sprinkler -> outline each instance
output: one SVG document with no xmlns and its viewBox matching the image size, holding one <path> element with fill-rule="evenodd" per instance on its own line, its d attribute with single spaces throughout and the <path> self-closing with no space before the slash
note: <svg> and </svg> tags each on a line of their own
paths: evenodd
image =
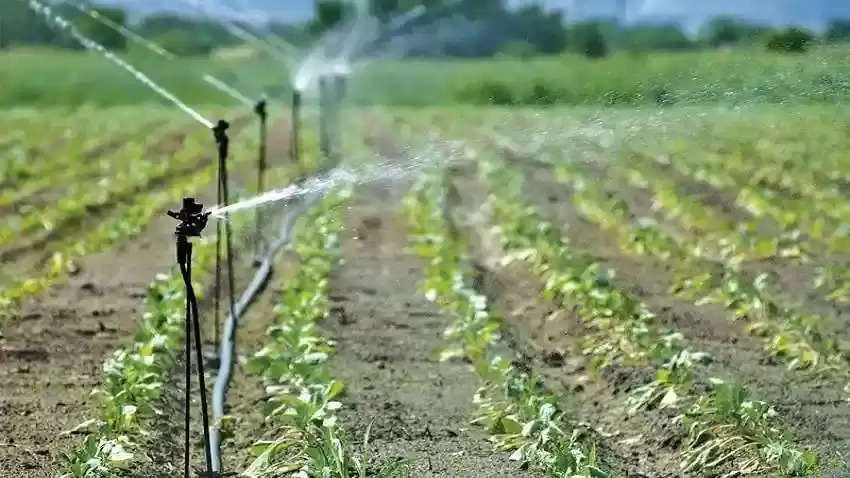
<svg viewBox="0 0 850 478">
<path fill-rule="evenodd" d="M 335 96 L 336 100 L 340 103 L 344 100 L 347 95 L 348 81 L 348 76 L 344 74 L 337 74 L 333 76 L 335 92 Z"/>
<path fill-rule="evenodd" d="M 194 330 L 198 377 L 201 398 L 204 447 L 208 477 L 213 477 L 210 441 L 209 421 L 206 394 L 203 357 L 197 299 L 191 281 L 191 268 L 192 244 L 188 238 L 200 236 L 208 221 L 210 212 L 203 213 L 203 205 L 196 202 L 194 198 L 184 198 L 182 209 L 178 212 L 168 211 L 167 214 L 180 222 L 175 231 L 177 260 L 186 289 L 185 342 L 185 439 L 184 470 L 186 478 L 190 477 L 190 419 L 191 397 L 191 350 L 192 334 Z"/>
<path fill-rule="evenodd" d="M 331 165 L 335 165 L 338 161 L 341 154 L 340 109 L 340 104 L 345 87 L 345 79 L 340 75 L 319 77 L 320 127 L 320 141 L 322 154 Z"/>
<path fill-rule="evenodd" d="M 267 103 L 264 98 L 256 103 L 253 111 L 258 115 L 260 128 L 259 132 L 258 171 L 257 194 L 261 194 L 264 190 L 264 178 L 266 167 L 267 137 Z M 259 258 L 262 255 L 261 246 L 263 236 L 262 233 L 263 225 L 261 208 L 257 208 L 256 213 L 256 232 L 255 253 L 256 255 L 255 266 L 259 266 L 260 261 Z"/>
<path fill-rule="evenodd" d="M 347 94 L 348 78 L 345 74 L 337 74 L 332 77 L 333 81 L 333 113 L 330 119 L 331 123 L 331 131 L 333 143 L 332 145 L 335 163 L 339 162 L 342 152 L 342 129 L 341 120 L 342 104 Z"/>
<path fill-rule="evenodd" d="M 214 307 L 215 311 L 214 331 L 216 347 L 220 336 L 219 326 L 220 320 L 221 272 L 221 244 L 222 232 L 224 232 L 227 261 L 228 284 L 230 307 L 230 313 L 235 317 L 235 306 L 232 246 L 232 232 L 228 214 L 224 214 L 224 221 L 217 222 L 216 233 L 216 270 Z M 227 134 L 229 123 L 224 120 L 220 120 L 212 129 L 218 148 L 218 204 L 229 205 L 229 196 L 227 162 L 229 154 L 229 138 Z"/>
<path fill-rule="evenodd" d="M 330 128 L 331 124 L 330 120 L 332 105 L 331 106 L 333 96 L 331 90 L 331 80 L 326 76 L 321 76 L 318 81 L 319 89 L 319 101 L 320 109 L 319 118 L 320 140 L 320 149 L 323 156 L 326 160 L 330 159 L 332 151 L 331 150 Z"/>
<path fill-rule="evenodd" d="M 297 167 L 300 163 L 300 124 L 302 97 L 301 91 L 294 88 L 292 98 L 291 122 L 290 153 L 291 161 Z"/>
</svg>

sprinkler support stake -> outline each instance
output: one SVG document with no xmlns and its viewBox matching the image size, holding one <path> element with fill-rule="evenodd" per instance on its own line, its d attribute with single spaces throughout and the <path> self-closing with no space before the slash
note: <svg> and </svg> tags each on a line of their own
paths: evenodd
<svg viewBox="0 0 850 478">
<path fill-rule="evenodd" d="M 176 256 L 186 290 L 185 341 L 185 418 L 185 439 L 184 472 L 186 478 L 190 477 L 190 440 L 191 378 L 191 353 L 192 329 L 194 329 L 194 338 L 196 349 L 197 370 L 201 399 L 205 457 L 207 468 L 207 476 L 211 478 L 218 475 L 213 474 L 210 443 L 210 434 L 202 346 L 200 332 L 200 323 L 197 300 L 191 280 L 191 268 L 192 246 L 189 237 L 199 237 L 208 222 L 210 213 L 203 213 L 203 205 L 196 202 L 194 198 L 184 198 L 182 207 L 179 212 L 167 211 L 168 215 L 180 221 L 175 231 L 176 241 Z"/>
<path fill-rule="evenodd" d="M 218 146 L 219 168 L 219 203 L 227 207 L 229 203 L 229 195 L 227 163 L 229 155 L 229 138 L 227 134 L 229 123 L 220 119 L 213 131 L 215 140 Z M 227 260 L 228 287 L 230 308 L 230 315 L 238 322 L 239 317 L 235 314 L 236 308 L 232 243 L 232 234 L 229 214 L 225 214 L 223 222 Z M 216 278 L 216 310 L 219 311 L 220 291 L 220 255 L 217 255 Z M 221 235 L 221 224 L 219 223 L 217 229 L 217 254 L 220 250 L 219 246 Z M 219 318 L 217 314 L 216 319 L 216 345 L 219 346 Z M 221 465 L 218 461 L 212 463 L 213 471 L 217 473 L 221 472 Z"/>
<path fill-rule="evenodd" d="M 330 78 L 326 76 L 321 76 L 318 81 L 319 85 L 319 104 L 320 108 L 319 117 L 320 143 L 320 150 L 325 161 L 329 161 L 332 153 L 331 148 L 330 130 L 331 124 L 330 119 L 333 99 L 332 88 Z"/>
<path fill-rule="evenodd" d="M 300 165 L 300 129 L 301 115 L 302 95 L 300 91 L 296 89 L 293 91 L 291 117 L 290 155 L 292 163 L 297 167 Z"/>
<path fill-rule="evenodd" d="M 258 116 L 260 125 L 259 135 L 258 170 L 257 194 L 262 194 L 264 190 L 264 178 L 266 167 L 267 141 L 267 101 L 264 99 L 256 103 L 254 110 Z M 256 234 L 255 247 L 256 265 L 259 266 L 259 258 L 262 254 L 263 234 L 263 227 L 262 208 L 256 208 Z"/>
<path fill-rule="evenodd" d="M 342 127 L 341 120 L 342 104 L 347 94 L 347 83 L 348 79 L 346 75 L 339 74 L 332 76 L 333 84 L 332 113 L 329 120 L 331 123 L 330 127 L 332 138 L 332 148 L 334 165 L 338 164 L 342 154 Z"/>
</svg>

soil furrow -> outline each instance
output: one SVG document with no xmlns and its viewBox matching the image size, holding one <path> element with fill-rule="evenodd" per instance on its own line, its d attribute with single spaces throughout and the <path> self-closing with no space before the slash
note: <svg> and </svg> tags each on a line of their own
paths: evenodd
<svg viewBox="0 0 850 478">
<path fill-rule="evenodd" d="M 622 401 L 623 384 L 617 377 L 631 373 L 646 377 L 652 370 L 625 369 L 606 372 L 607 381 L 592 380 L 589 362 L 582 353 L 582 339 L 587 330 L 573 311 L 559 309 L 539 296 L 543 287 L 538 279 L 520 264 L 502 265 L 499 259 L 505 255 L 497 237 L 492 233 L 491 222 L 481 208 L 487 197 L 487 191 L 478 181 L 456 177 L 454 183 L 462 199 L 453 212 L 453 219 L 470 246 L 470 253 L 478 271 L 478 289 L 485 293 L 493 307 L 503 315 L 506 339 L 544 379 L 546 387 L 560 396 L 575 420 L 587 423 L 604 438 L 597 446 L 600 461 L 618 477 L 673 477 L 678 466 L 675 451 L 679 438 L 671 424 L 649 418 L 643 414 L 629 417 Z"/>
<path fill-rule="evenodd" d="M 386 204 L 399 204 L 403 190 L 397 186 L 390 188 L 375 186 L 359 190 L 346 217 L 341 247 L 345 265 L 332 278 L 333 315 L 323 326 L 338 345 L 330 367 L 347 388 L 341 420 L 354 442 L 360 444 L 371 424 L 370 449 L 376 464 L 404 460 L 415 477 L 515 477 L 532 476 L 502 454 L 494 453 L 484 430 L 468 424 L 475 410 L 472 400 L 479 380 L 467 364 L 460 362 L 437 363 L 432 356 L 441 344 L 442 331 L 452 321 L 435 304 L 427 301 L 416 288 L 423 275 L 422 264 L 406 250 L 406 220 L 397 210 L 387 211 Z"/>
<path fill-rule="evenodd" d="M 0 478 L 41 478 L 56 476 L 56 461 L 59 453 L 75 446 L 82 437 L 63 434 L 85 420 L 100 415 L 89 395 L 101 380 L 103 362 L 115 349 L 130 342 L 135 332 L 138 311 L 150 280 L 173 263 L 172 254 L 161 253 L 171 249 L 173 222 L 165 217 L 155 219 L 142 236 L 105 251 L 79 260 L 80 272 L 64 283 L 22 305 L 20 317 L 7 323 L 0 334 L 0 432 L 1 440 L 16 446 L 0 446 Z"/>
<path fill-rule="evenodd" d="M 834 404 L 846 398 L 845 383 L 838 375 L 818 376 L 804 372 L 787 370 L 784 366 L 769 359 L 761 349 L 762 345 L 744 330 L 743 323 L 727 321 L 725 311 L 714 305 L 697 306 L 671 296 L 668 291 L 671 281 L 669 264 L 649 257 L 625 255 L 620 252 L 612 236 L 583 219 L 571 205 L 569 188 L 551 179 L 550 175 L 538 174 L 528 177 L 529 185 L 525 190 L 528 201 L 536 206 L 543 215 L 560 227 L 574 244 L 594 256 L 600 264 L 616 271 L 615 281 L 622 288 L 643 300 L 658 317 L 662 326 L 682 333 L 694 349 L 709 352 L 714 359 L 707 369 L 709 376 L 739 380 L 750 389 L 754 397 L 774 404 L 801 443 L 816 447 L 832 457 L 837 451 L 845 456 L 850 448 L 850 411 L 846 406 Z M 820 396 L 827 403 L 822 406 L 796 406 L 800 402 L 810 401 L 810 396 Z M 640 385 L 638 376 L 630 380 L 634 386 Z"/>
</svg>

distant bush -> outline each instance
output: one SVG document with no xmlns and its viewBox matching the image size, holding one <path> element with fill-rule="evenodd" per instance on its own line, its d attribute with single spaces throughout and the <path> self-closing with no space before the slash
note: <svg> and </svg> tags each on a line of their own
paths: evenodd
<svg viewBox="0 0 850 478">
<path fill-rule="evenodd" d="M 104 25 L 103 23 L 88 16 L 79 16 L 74 22 L 78 29 L 85 35 L 93 39 L 107 48 L 114 50 L 124 49 L 127 45 L 127 41 L 125 37 L 113 29 Z M 119 25 L 124 25 L 127 17 L 126 12 L 120 8 L 114 8 L 98 7 L 96 10 L 101 16 Z"/>
<path fill-rule="evenodd" d="M 480 83 L 470 85 L 461 91 L 460 97 L 477 104 L 510 105 L 515 104 L 514 95 L 512 89 L 504 83 L 490 80 L 486 80 Z"/>
<path fill-rule="evenodd" d="M 826 31 L 824 35 L 824 40 L 831 42 L 850 41 L 850 20 L 839 19 L 841 20 L 833 20 L 829 23 Z"/>
<path fill-rule="evenodd" d="M 659 25 L 661 26 L 638 26 L 621 32 L 617 42 L 621 48 L 631 51 L 676 50 L 682 50 L 694 47 L 694 43 L 676 26 L 668 25 L 670 26 Z"/>
<path fill-rule="evenodd" d="M 700 41 L 712 47 L 722 47 L 745 43 L 754 43 L 762 40 L 768 37 L 774 33 L 773 29 L 767 26 L 750 23 L 733 17 L 721 16 L 714 18 L 706 23 L 701 29 L 699 33 Z"/>
<path fill-rule="evenodd" d="M 511 40 L 504 43 L 499 50 L 500 55 L 514 58 L 527 59 L 537 55 L 537 50 L 534 45 L 526 41 L 520 40 Z"/>
<path fill-rule="evenodd" d="M 562 93 L 541 80 L 536 80 L 529 95 L 524 103 L 538 105 L 550 105 L 558 103 L 561 99 Z"/>
<path fill-rule="evenodd" d="M 595 22 L 586 22 L 574 25 L 570 32 L 569 40 L 572 44 L 574 49 L 589 58 L 594 59 L 605 57 L 609 52 L 608 43 L 603 33 L 601 26 Z"/>
<path fill-rule="evenodd" d="M 775 34 L 768 39 L 767 46 L 768 50 L 780 52 L 801 53 L 805 52 L 815 37 L 809 32 L 796 28 L 789 28 Z"/>
</svg>

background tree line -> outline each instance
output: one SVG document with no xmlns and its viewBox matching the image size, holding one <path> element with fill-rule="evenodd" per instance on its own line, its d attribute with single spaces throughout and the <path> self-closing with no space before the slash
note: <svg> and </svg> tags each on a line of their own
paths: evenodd
<svg viewBox="0 0 850 478">
<path fill-rule="evenodd" d="M 778 30 L 728 17 L 718 17 L 706 23 L 696 37 L 690 37 L 674 24 L 625 26 L 612 21 L 592 21 L 568 23 L 561 12 L 532 5 L 516 9 L 507 8 L 505 0 L 370 0 L 370 12 L 386 25 L 391 25 L 393 20 L 419 6 L 426 7 L 424 13 L 388 36 L 387 42 L 410 41 L 404 54 L 414 56 L 453 56 L 482 57 L 501 55 L 526 57 L 572 51 L 594 58 L 604 56 L 613 50 L 644 51 L 734 47 L 742 45 L 765 44 L 771 49 L 785 51 L 803 51 L 814 41 L 836 42 L 850 41 L 850 20 L 833 20 L 820 38 L 809 32 L 794 28 Z M 217 23 L 206 19 L 168 14 L 157 14 L 141 19 L 130 27 L 175 53 L 182 55 L 205 55 L 217 48 L 241 43 Z M 0 48 L 16 45 L 48 45 L 66 48 L 77 47 L 65 35 L 50 28 L 43 19 L 33 14 L 24 2 L 3 0 L 0 4 Z M 343 0 L 316 0 L 316 18 L 299 25 L 271 24 L 267 29 L 297 44 L 307 44 L 314 38 L 337 25 L 353 14 L 351 4 Z M 70 7 L 60 7 L 59 12 L 72 20 L 80 30 L 111 49 L 121 50 L 129 47 L 124 37 Z M 128 15 L 122 8 L 96 7 L 99 13 L 120 24 L 128 25 Z"/>
</svg>

